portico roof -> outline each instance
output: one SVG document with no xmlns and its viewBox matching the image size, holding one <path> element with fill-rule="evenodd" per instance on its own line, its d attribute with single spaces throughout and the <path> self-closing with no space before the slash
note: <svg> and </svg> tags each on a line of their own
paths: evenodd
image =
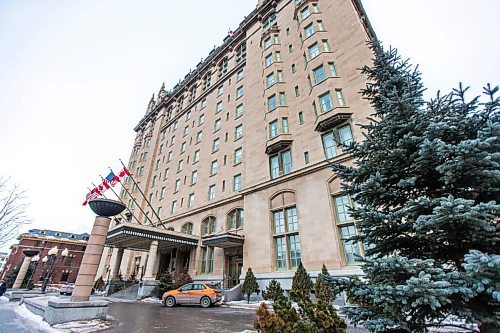
<svg viewBox="0 0 500 333">
<path fill-rule="evenodd" d="M 117 247 L 127 248 L 141 250 L 149 250 L 151 241 L 156 240 L 159 242 L 158 246 L 160 249 L 184 246 L 189 247 L 195 247 L 198 245 L 199 237 L 194 235 L 190 235 L 170 230 L 160 229 L 156 227 L 141 225 L 130 223 L 122 223 L 109 230 L 106 239 L 106 245 Z"/>
<path fill-rule="evenodd" d="M 233 233 L 227 232 L 226 233 L 215 235 L 206 236 L 202 238 L 202 246 L 211 246 L 223 248 L 227 248 L 231 247 L 242 246 L 244 242 L 244 236 Z"/>
</svg>

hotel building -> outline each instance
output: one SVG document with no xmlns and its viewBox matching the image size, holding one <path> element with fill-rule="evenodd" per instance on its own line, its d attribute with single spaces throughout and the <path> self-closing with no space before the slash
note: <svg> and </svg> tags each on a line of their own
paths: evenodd
<svg viewBox="0 0 500 333">
<path fill-rule="evenodd" d="M 167 269 L 175 273 L 186 269 L 195 281 L 221 281 L 227 290 L 238 285 L 250 266 L 263 289 L 271 278 L 279 279 L 285 289 L 290 288 L 292 277 L 300 261 L 314 276 L 324 263 L 333 275 L 361 274 L 355 254 L 363 255 L 363 244 L 344 240 L 356 232 L 356 224 L 347 211 L 353 200 L 341 194 L 341 184 L 332 171 L 331 164 L 353 162 L 345 147 L 351 142 L 363 139 L 359 124 L 366 123 L 372 108 L 359 92 L 368 82 L 358 69 L 371 63 L 372 54 L 367 44 L 374 34 L 359 0 L 276 0 L 258 2 L 257 7 L 241 23 L 233 35 L 229 36 L 174 87 L 169 91 L 162 87 L 135 128 L 136 135 L 128 165 L 137 185 L 129 178 L 125 184 L 129 192 L 121 191 L 121 197 L 133 214 L 126 219 L 119 218 L 109 232 L 98 275 L 112 279 L 132 276 L 150 282 Z"/>
</svg>

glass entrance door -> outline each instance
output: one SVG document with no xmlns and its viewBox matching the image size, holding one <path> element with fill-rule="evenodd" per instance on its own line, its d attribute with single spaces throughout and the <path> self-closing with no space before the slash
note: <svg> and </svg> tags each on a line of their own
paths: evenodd
<svg viewBox="0 0 500 333">
<path fill-rule="evenodd" d="M 240 256 L 230 256 L 229 259 L 229 271 L 227 285 L 228 288 L 231 288 L 235 286 L 240 283 L 240 281 L 239 277 L 240 277 L 243 265 L 243 258 Z"/>
</svg>

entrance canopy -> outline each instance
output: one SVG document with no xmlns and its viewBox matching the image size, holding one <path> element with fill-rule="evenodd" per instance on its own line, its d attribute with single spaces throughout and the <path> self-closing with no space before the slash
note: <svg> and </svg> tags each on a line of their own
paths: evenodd
<svg viewBox="0 0 500 333">
<path fill-rule="evenodd" d="M 226 232 L 226 233 L 215 235 L 207 236 L 202 238 L 202 246 L 212 246 L 222 248 L 228 248 L 233 247 L 242 246 L 244 242 L 244 236 L 232 233 Z"/>
<path fill-rule="evenodd" d="M 194 235 L 190 235 L 174 231 L 160 229 L 156 227 L 141 225 L 130 223 L 122 223 L 109 230 L 106 240 L 106 245 L 110 246 L 149 251 L 151 241 L 156 240 L 159 242 L 158 247 L 162 249 L 178 247 L 195 247 L 198 245 L 199 237 Z"/>
</svg>

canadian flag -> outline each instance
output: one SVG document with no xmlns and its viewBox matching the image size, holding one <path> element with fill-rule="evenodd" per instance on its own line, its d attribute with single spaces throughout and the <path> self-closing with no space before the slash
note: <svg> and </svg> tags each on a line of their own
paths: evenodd
<svg viewBox="0 0 500 333">
<path fill-rule="evenodd" d="M 229 36 L 233 36 L 235 32 L 231 29 L 230 28 L 228 32 Z"/>
</svg>

